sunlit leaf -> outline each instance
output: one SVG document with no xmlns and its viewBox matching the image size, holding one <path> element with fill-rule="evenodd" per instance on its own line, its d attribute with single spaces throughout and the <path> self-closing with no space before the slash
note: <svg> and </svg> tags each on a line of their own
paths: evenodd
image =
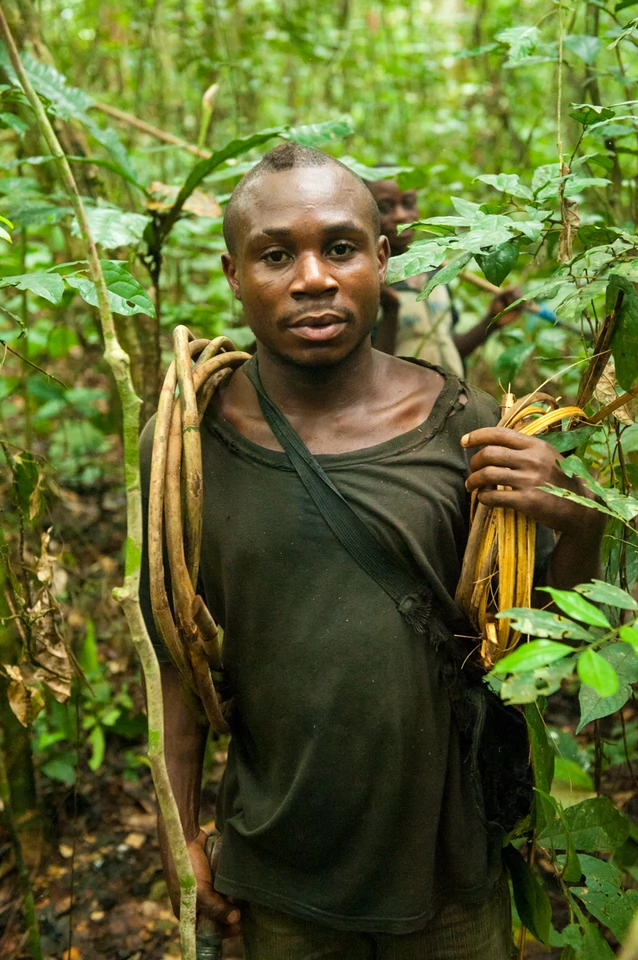
<svg viewBox="0 0 638 960">
<path fill-rule="evenodd" d="M 571 654 L 573 652 L 568 646 L 549 640 L 541 639 L 520 645 L 517 649 L 497 662 L 493 668 L 492 672 L 497 675 L 522 671 L 529 671 L 549 664 Z"/>
<path fill-rule="evenodd" d="M 591 583 L 581 584 L 574 587 L 574 590 L 593 601 L 629 610 L 638 610 L 638 602 L 627 591 L 598 579 L 593 579 Z"/>
<path fill-rule="evenodd" d="M 577 671 L 582 681 L 592 687 L 599 697 L 605 698 L 612 697 L 618 692 L 620 685 L 619 679 L 615 669 L 608 661 L 593 649 L 589 648 L 578 657 Z"/>
<path fill-rule="evenodd" d="M 608 628 L 612 627 L 604 613 L 577 593 L 548 587 L 538 588 L 550 594 L 555 604 L 570 617 L 593 626 Z"/>
<path fill-rule="evenodd" d="M 589 722 L 609 715 L 621 709 L 630 697 L 632 693 L 632 684 L 638 681 L 638 657 L 630 645 L 622 642 L 613 644 L 601 650 L 599 657 L 608 663 L 615 672 L 618 683 L 617 692 L 607 695 L 602 695 L 587 682 L 582 685 L 579 694 L 581 716 L 577 729 L 577 733 Z M 638 631 L 633 631 L 638 635 Z"/>
<path fill-rule="evenodd" d="M 21 290 L 27 290 L 34 294 L 43 298 L 56 305 L 60 305 L 64 292 L 64 282 L 58 274 L 39 271 L 17 276 L 3 277 L 0 281 L 0 287 L 13 286 Z"/>
</svg>

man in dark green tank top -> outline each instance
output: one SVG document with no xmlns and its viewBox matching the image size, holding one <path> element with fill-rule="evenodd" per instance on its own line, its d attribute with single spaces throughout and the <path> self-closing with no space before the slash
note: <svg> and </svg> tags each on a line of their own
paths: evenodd
<svg viewBox="0 0 638 960">
<path fill-rule="evenodd" d="M 452 711 L 437 647 L 411 628 L 391 598 L 343 546 L 315 505 L 264 418 L 255 389 L 242 368 L 233 375 L 201 422 L 205 506 L 199 589 L 224 632 L 223 666 L 235 700 L 229 756 L 216 812 L 223 845 L 213 878 L 198 819 L 202 761 L 207 729 L 196 720 L 153 626 L 146 569 L 141 592 L 145 617 L 162 662 L 167 762 L 196 875 L 200 910 L 235 930 L 241 921 L 247 960 L 308 960 L 312 957 L 371 960 L 505 960 L 510 955 L 507 886 L 501 876 L 500 845 L 476 802 L 466 749 Z M 520 509 L 558 534 L 548 574 L 549 582 L 566 589 L 597 574 L 601 530 L 597 512 L 539 491 L 548 482 L 584 490 L 557 468 L 555 451 L 542 441 L 494 427 L 499 408 L 488 396 L 428 364 L 411 363 L 373 350 L 370 341 L 389 252 L 373 198 L 360 180 L 330 156 L 291 143 L 275 148 L 239 183 L 226 210 L 224 272 L 255 336 L 262 386 L 346 500 L 381 544 L 430 589 L 441 621 L 453 632 L 459 614 L 453 599 L 467 537 L 469 491 L 478 488 L 480 501 Z M 162 857 L 174 904 L 179 899 L 161 822 Z M 147 491 L 153 430 L 142 437 L 143 482 Z"/>
</svg>

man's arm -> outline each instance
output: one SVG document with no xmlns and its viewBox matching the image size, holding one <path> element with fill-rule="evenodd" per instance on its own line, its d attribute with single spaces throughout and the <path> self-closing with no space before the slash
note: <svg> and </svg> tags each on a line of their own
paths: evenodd
<svg viewBox="0 0 638 960">
<path fill-rule="evenodd" d="M 478 490 L 478 501 L 489 506 L 509 507 L 520 511 L 532 519 L 558 533 L 559 539 L 552 556 L 549 573 L 549 585 L 562 589 L 570 589 L 580 583 L 589 581 L 600 574 L 600 548 L 606 519 L 599 511 L 547 493 L 538 488 L 548 484 L 559 486 L 593 499 L 590 493 L 576 477 L 568 478 L 558 465 L 563 457 L 541 438 L 529 437 L 508 428 L 495 427 L 478 429 L 463 437 L 460 443 L 467 448 L 482 447 L 470 460 L 470 474 L 466 482 L 467 491 Z"/>
<path fill-rule="evenodd" d="M 240 919 L 239 909 L 214 890 L 212 870 L 205 849 L 207 835 L 199 826 L 199 811 L 203 761 L 209 724 L 200 722 L 176 668 L 170 664 L 161 664 L 164 713 L 165 757 L 170 781 L 178 808 L 197 884 L 197 897 L 198 909 L 214 920 L 230 925 L 226 935 L 232 935 L 239 931 L 231 929 Z M 179 886 L 161 813 L 158 817 L 158 831 L 162 864 L 175 914 L 179 915 Z"/>
<path fill-rule="evenodd" d="M 507 288 L 493 298 L 483 319 L 466 333 L 453 334 L 453 341 L 462 359 L 469 356 L 475 349 L 483 344 L 493 332 L 513 321 L 520 315 L 520 307 L 506 313 L 495 323 L 494 318 L 510 304 L 520 298 L 520 291 L 515 288 Z"/>
</svg>

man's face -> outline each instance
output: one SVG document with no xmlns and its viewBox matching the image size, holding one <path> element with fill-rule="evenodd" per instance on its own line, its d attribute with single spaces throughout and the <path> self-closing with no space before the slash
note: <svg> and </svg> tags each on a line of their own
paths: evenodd
<svg viewBox="0 0 638 960">
<path fill-rule="evenodd" d="M 225 274 L 236 298 L 242 301 L 245 319 L 259 343 L 280 358 L 299 365 L 328 366 L 341 362 L 366 340 L 377 318 L 380 285 L 384 280 L 389 251 L 385 238 L 375 239 L 367 189 L 338 167 L 328 163 L 324 166 L 295 168 L 289 171 L 266 172 L 251 185 L 238 213 L 236 254 L 222 257 Z"/>
<path fill-rule="evenodd" d="M 414 230 L 408 230 L 398 233 L 397 226 L 414 222 L 419 216 L 416 191 L 410 190 L 402 191 L 394 180 L 384 180 L 371 183 L 369 185 L 379 209 L 381 220 L 381 233 L 387 237 L 390 245 L 392 255 L 398 255 L 405 252 L 414 239 Z"/>
</svg>

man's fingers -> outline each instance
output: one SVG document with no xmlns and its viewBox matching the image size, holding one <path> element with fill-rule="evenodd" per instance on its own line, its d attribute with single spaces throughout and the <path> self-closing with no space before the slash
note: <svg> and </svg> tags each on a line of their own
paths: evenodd
<svg viewBox="0 0 638 960">
<path fill-rule="evenodd" d="M 201 886 L 198 892 L 198 909 L 214 920 L 229 925 L 238 924 L 241 918 L 241 914 L 237 906 L 231 904 L 222 896 L 210 889 L 202 889 Z"/>
<path fill-rule="evenodd" d="M 526 449 L 538 442 L 537 438 L 529 437 L 517 431 L 503 427 L 490 427 L 477 429 L 461 437 L 461 445 L 467 448 L 482 446 L 501 446 L 516 450 Z"/>
<path fill-rule="evenodd" d="M 518 477 L 516 471 L 504 467 L 496 466 L 487 466 L 484 468 L 473 472 L 468 478 L 466 482 L 466 489 L 470 492 L 474 490 L 489 487 L 503 486 L 516 487 L 518 483 Z"/>
</svg>

